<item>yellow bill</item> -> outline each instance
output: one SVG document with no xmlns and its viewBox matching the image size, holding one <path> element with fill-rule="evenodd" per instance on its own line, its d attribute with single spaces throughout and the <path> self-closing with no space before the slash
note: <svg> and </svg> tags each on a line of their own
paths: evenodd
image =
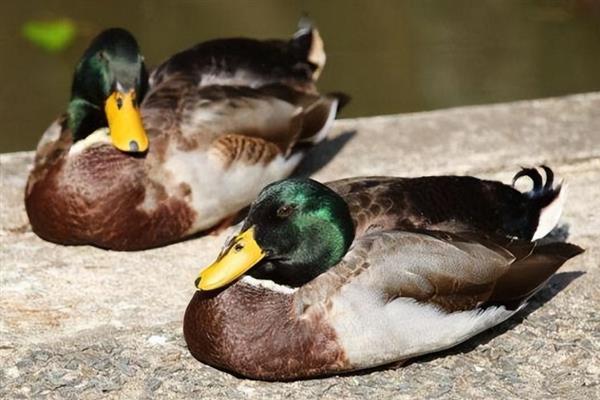
<svg viewBox="0 0 600 400">
<path fill-rule="evenodd" d="M 127 92 L 114 91 L 107 99 L 105 103 L 105 111 L 108 122 L 112 144 L 119 150 L 127 152 L 143 152 L 147 150 L 148 146 L 148 139 L 145 131 L 143 125 L 140 111 L 136 101 L 136 91 L 132 89 Z"/>
<path fill-rule="evenodd" d="M 201 272 L 196 282 L 197 289 L 202 290 L 213 290 L 224 286 L 232 282 L 243 274 L 265 257 L 265 253 L 256 242 L 254 236 L 254 226 L 234 237 L 231 245 L 221 253 L 215 262 Z"/>
</svg>

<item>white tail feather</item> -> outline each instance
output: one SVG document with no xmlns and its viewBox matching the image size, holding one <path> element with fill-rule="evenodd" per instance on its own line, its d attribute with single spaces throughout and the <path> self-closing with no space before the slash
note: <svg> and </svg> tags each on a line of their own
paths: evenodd
<svg viewBox="0 0 600 400">
<path fill-rule="evenodd" d="M 566 184 L 562 186 L 559 196 L 547 206 L 543 208 L 540 212 L 539 220 L 537 228 L 533 235 L 532 240 L 536 240 L 544 237 L 554 229 L 560 218 L 566 198 L 567 188 Z"/>
</svg>

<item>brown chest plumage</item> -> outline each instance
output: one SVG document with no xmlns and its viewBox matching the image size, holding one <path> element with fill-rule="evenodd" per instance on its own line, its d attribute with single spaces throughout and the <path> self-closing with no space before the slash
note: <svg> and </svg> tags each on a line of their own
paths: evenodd
<svg viewBox="0 0 600 400">
<path fill-rule="evenodd" d="M 218 293 L 197 292 L 187 308 L 184 319 L 184 334 L 189 348 L 194 357 L 202 362 L 252 378 L 271 380 L 286 380 L 326 375 L 351 368 L 344 352 L 336 340 L 336 334 L 324 319 L 320 311 L 304 314 L 301 319 L 295 308 L 293 295 L 275 292 L 238 282 L 225 290 Z"/>
<path fill-rule="evenodd" d="M 183 200 L 167 196 L 163 187 L 147 177 L 144 158 L 136 158 L 120 152 L 109 146 L 96 146 L 85 150 L 79 155 L 71 159 L 62 157 L 48 165 L 36 166 L 41 172 L 31 174 L 27 187 L 25 198 L 27 212 L 35 233 L 44 239 L 63 244 L 89 244 L 119 250 L 134 250 L 162 245 L 180 238 L 186 234 L 194 219 L 194 213 Z M 154 206 L 149 208 L 140 207 L 146 198 L 151 195 L 155 197 Z"/>
</svg>

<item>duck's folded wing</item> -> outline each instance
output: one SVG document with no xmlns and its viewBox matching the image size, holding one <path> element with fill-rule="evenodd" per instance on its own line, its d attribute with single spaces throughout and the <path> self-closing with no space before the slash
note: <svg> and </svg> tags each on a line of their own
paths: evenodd
<svg viewBox="0 0 600 400">
<path fill-rule="evenodd" d="M 288 155 L 294 146 L 299 142 L 316 143 L 323 139 L 336 114 L 338 99 L 334 97 L 303 93 L 282 85 L 272 85 L 262 88 L 223 86 L 216 85 L 197 88 L 179 88 L 176 80 L 163 83 L 162 89 L 151 94 L 144 102 L 142 111 L 145 125 L 159 134 L 167 132 L 172 140 L 178 142 L 181 148 L 192 148 L 196 146 L 209 146 L 213 143 L 221 148 L 223 139 L 230 147 L 232 142 L 248 147 L 269 148 L 269 152 L 274 150 L 283 155 Z M 173 85 L 171 90 L 165 85 Z"/>
<path fill-rule="evenodd" d="M 579 247 L 564 243 L 555 243 L 541 246 L 531 242 L 485 237 L 471 231 L 459 234 L 433 231 L 384 231 L 358 239 L 341 263 L 303 287 L 296 294 L 298 303 L 302 305 L 302 309 L 319 302 L 323 302 L 348 286 L 359 287 L 371 296 L 377 296 L 383 304 L 401 297 L 435 305 L 450 312 L 473 309 L 486 303 L 491 303 L 508 306 L 518 305 L 538 290 L 565 261 L 582 251 Z"/>
</svg>

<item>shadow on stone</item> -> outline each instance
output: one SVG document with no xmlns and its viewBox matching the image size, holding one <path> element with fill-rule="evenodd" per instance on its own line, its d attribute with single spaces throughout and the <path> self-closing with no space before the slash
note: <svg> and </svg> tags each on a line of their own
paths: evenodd
<svg viewBox="0 0 600 400">
<path fill-rule="evenodd" d="M 567 242 L 570 234 L 570 226 L 567 222 L 562 224 L 558 225 L 549 233 L 544 237 L 538 240 L 538 243 L 543 244 L 551 243 L 556 242 Z"/>
<path fill-rule="evenodd" d="M 314 174 L 330 162 L 352 138 L 356 135 L 357 131 L 346 131 L 332 139 L 327 139 L 310 150 L 292 175 L 295 177 L 307 178 Z"/>
</svg>

